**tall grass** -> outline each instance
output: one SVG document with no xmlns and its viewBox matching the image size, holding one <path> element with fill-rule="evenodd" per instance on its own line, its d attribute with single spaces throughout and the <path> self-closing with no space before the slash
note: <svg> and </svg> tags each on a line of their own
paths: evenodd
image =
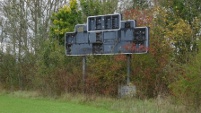
<svg viewBox="0 0 201 113">
<path fill-rule="evenodd" d="M 148 99 L 142 100 L 135 98 L 126 98 L 122 99 L 118 98 L 110 98 L 97 96 L 91 95 L 92 96 L 87 95 L 73 94 L 65 94 L 61 96 L 60 99 L 63 100 L 74 102 L 82 104 L 86 104 L 92 106 L 101 107 L 107 109 L 123 112 L 121 113 L 182 113 L 192 113 L 191 111 L 187 111 L 185 107 L 185 106 L 182 105 L 177 103 L 172 97 L 168 97 L 164 98 L 159 97 L 155 99 Z"/>
</svg>

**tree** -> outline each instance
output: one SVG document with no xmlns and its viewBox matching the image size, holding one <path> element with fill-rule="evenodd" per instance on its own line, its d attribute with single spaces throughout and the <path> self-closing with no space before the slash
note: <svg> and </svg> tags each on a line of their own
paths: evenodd
<svg viewBox="0 0 201 113">
<path fill-rule="evenodd" d="M 117 10 L 118 4 L 118 0 L 80 0 L 80 3 L 84 18 L 82 19 L 86 21 L 86 17 L 91 16 L 97 15 L 112 14 Z"/>
<path fill-rule="evenodd" d="M 70 1 L 69 5 L 65 5 L 61 7 L 58 11 L 53 13 L 51 16 L 50 37 L 46 40 L 40 45 L 41 47 L 38 52 L 38 57 L 39 59 L 36 65 L 37 65 L 38 71 L 36 75 L 38 79 L 39 84 L 36 86 L 46 94 L 55 95 L 60 95 L 64 92 L 68 91 L 69 88 L 75 86 L 73 85 L 71 86 L 67 85 L 71 82 L 73 82 L 69 79 L 73 72 L 74 74 L 74 67 L 78 67 L 74 61 L 77 58 L 68 58 L 65 56 L 64 47 L 64 36 L 66 32 L 73 32 L 74 28 L 76 24 L 81 23 L 81 13 L 78 7 L 76 0 L 70 0 Z M 79 73 L 77 71 L 78 75 L 77 73 L 73 78 L 79 77 Z M 68 68 L 70 68 L 70 72 L 69 70 Z"/>
<path fill-rule="evenodd" d="M 150 7 L 151 3 L 151 1 L 145 0 L 132 0 L 133 2 L 133 8 L 140 8 L 144 9 Z"/>
<path fill-rule="evenodd" d="M 11 80 L 13 84 L 17 81 L 18 85 L 11 85 L 15 88 L 24 89 L 28 85 L 34 87 L 32 83 L 34 75 L 36 71 L 35 63 L 41 59 L 37 59 L 38 55 L 38 51 L 43 43 L 49 36 L 48 31 L 49 33 L 49 29 L 50 17 L 52 12 L 57 10 L 58 7 L 62 5 L 62 3 L 67 3 L 67 0 L 62 1 L 46 0 L 9 0 L 0 1 L 1 25 L 1 38 L 0 36 L 3 56 L 10 56 L 8 57 L 2 57 L 2 65 L 9 65 L 9 63 L 14 64 L 8 68 L 6 68 L 9 73 L 5 73 L 7 72 L 3 70 L 0 76 L 5 76 L 5 75 L 9 76 L 9 81 L 5 79 L 7 85 Z M 12 77 L 10 76 L 12 72 Z"/>
<path fill-rule="evenodd" d="M 198 112 L 201 105 L 201 87 L 200 89 L 201 81 L 200 75 L 201 71 L 201 52 L 200 52 L 195 56 L 194 56 L 192 61 L 187 63 L 187 64 L 182 65 L 184 72 L 177 75 L 178 76 L 178 80 L 173 82 L 170 86 L 175 97 L 183 104 L 188 108 L 194 108 Z M 199 49 L 201 48 L 200 43 L 200 41 L 198 41 L 199 45 Z"/>
<path fill-rule="evenodd" d="M 183 23 L 188 24 L 188 28 L 187 26 L 182 26 L 183 28 L 183 30 L 188 29 L 192 30 L 191 31 L 190 33 L 186 33 L 186 35 L 179 35 L 182 37 L 178 38 L 177 37 L 177 41 L 174 43 L 175 49 L 176 47 L 175 56 L 177 57 L 177 61 L 181 63 L 185 63 L 189 61 L 189 57 L 193 54 L 194 55 L 198 52 L 198 48 L 196 40 L 199 39 L 200 29 L 201 28 L 200 25 L 201 22 L 200 17 L 201 17 L 200 8 L 201 2 L 198 0 L 175 0 L 171 0 L 169 1 L 165 1 L 161 2 L 162 6 L 166 6 L 165 7 L 170 15 L 169 20 L 173 20 L 177 21 L 173 18 L 179 18 L 183 20 Z M 176 21 L 174 27 L 179 27 L 180 26 Z M 176 28 L 178 29 L 180 28 Z M 185 27 L 187 28 L 184 28 Z"/>
<path fill-rule="evenodd" d="M 134 9 L 139 9 L 137 10 L 142 9 L 146 9 L 151 8 L 151 1 L 147 0 L 119 0 L 119 6 L 120 10 L 119 8 L 120 12 L 121 12 L 125 10 Z"/>
<path fill-rule="evenodd" d="M 81 19 L 81 12 L 78 8 L 78 4 L 77 4 L 76 0 L 70 0 L 70 2 L 69 6 L 65 5 L 61 8 L 60 8 L 58 12 L 52 14 L 51 20 L 52 22 L 52 26 L 50 28 L 51 32 L 50 30 L 51 36 L 53 38 L 55 38 L 60 41 L 58 42 L 63 45 L 64 43 L 64 34 L 67 32 L 73 32 L 75 25 L 82 22 Z"/>
<path fill-rule="evenodd" d="M 4 15 L 4 19 L 5 23 L 8 23 L 3 27 L 4 31 L 2 31 L 6 34 L 4 38 L 10 41 L 5 42 L 10 44 L 11 49 L 10 54 L 14 55 L 13 56 L 16 60 L 17 61 L 12 63 L 14 63 L 18 62 L 21 63 L 22 61 L 23 53 L 29 52 L 28 51 L 28 40 L 27 29 L 28 27 L 26 19 L 27 19 L 27 11 L 25 8 L 25 6 L 24 1 L 20 0 L 18 1 L 8 0 L 10 1 L 6 1 L 2 2 L 3 9 L 2 14 Z M 18 85 L 21 90 L 23 87 L 22 76 L 22 72 L 20 68 L 20 66 L 16 67 L 12 67 L 15 68 L 20 71 L 13 75 L 17 78 L 19 85 Z"/>
</svg>

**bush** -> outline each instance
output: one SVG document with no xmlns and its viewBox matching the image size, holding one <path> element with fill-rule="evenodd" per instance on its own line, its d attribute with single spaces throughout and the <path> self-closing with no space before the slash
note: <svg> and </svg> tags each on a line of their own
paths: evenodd
<svg viewBox="0 0 201 113">
<path fill-rule="evenodd" d="M 193 57 L 191 61 L 187 64 L 183 65 L 183 67 L 185 71 L 179 75 L 178 76 L 178 80 L 174 82 L 170 85 L 170 87 L 173 91 L 174 96 L 176 96 L 179 100 L 181 102 L 188 108 L 195 108 L 195 110 L 199 110 L 200 109 L 201 101 L 201 66 L 201 53 L 199 53 L 195 56 L 191 56 Z"/>
</svg>

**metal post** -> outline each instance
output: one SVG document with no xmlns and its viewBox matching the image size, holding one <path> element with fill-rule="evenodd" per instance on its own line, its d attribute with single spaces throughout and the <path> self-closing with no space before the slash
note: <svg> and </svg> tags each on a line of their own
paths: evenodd
<svg viewBox="0 0 201 113">
<path fill-rule="evenodd" d="M 85 88 L 86 74 L 86 56 L 83 56 L 82 62 L 82 66 L 83 78 L 82 77 L 83 81 L 83 92 L 85 92 Z"/>
<path fill-rule="evenodd" d="M 131 63 L 131 54 L 127 54 L 127 86 L 130 82 L 130 77 Z"/>
</svg>

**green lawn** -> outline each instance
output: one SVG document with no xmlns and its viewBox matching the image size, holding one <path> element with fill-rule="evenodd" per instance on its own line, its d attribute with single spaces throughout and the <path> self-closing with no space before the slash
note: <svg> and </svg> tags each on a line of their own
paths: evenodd
<svg viewBox="0 0 201 113">
<path fill-rule="evenodd" d="M 90 106 L 85 105 L 77 104 L 70 102 L 63 102 L 55 100 L 41 99 L 33 99 L 17 97 L 9 95 L 7 95 L 3 94 L 5 95 L 0 95 L 0 113 L 115 113 L 117 112 L 107 110 L 107 109 L 102 108 L 98 108 Z"/>
</svg>

